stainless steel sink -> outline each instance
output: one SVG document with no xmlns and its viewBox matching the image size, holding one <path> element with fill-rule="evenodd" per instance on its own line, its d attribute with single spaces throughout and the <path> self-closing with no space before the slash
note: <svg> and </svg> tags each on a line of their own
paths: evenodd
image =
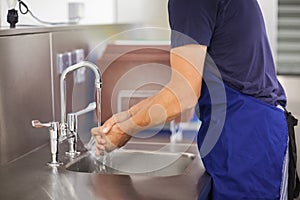
<svg viewBox="0 0 300 200">
<path fill-rule="evenodd" d="M 65 168 L 70 171 L 90 173 L 109 174 L 136 175 L 151 176 L 173 176 L 183 174 L 188 167 L 196 157 L 194 154 L 188 153 L 175 153 L 159 152 L 155 152 L 136 150 L 120 150 L 112 153 L 103 158 L 98 159 L 94 157 L 89 153 L 84 154 L 79 157 L 66 165 Z"/>
</svg>

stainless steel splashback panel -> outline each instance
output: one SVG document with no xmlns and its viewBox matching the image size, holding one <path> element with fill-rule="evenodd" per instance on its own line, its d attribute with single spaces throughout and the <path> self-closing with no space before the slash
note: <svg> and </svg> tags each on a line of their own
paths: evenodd
<svg viewBox="0 0 300 200">
<path fill-rule="evenodd" d="M 84 49 L 89 61 L 97 60 L 101 54 L 102 48 L 97 48 L 91 55 L 90 53 L 97 45 L 113 35 L 128 29 L 133 25 L 119 25 L 112 25 L 74 26 L 57 27 L 21 28 L 13 30 L 0 30 L 0 165 L 3 165 L 23 155 L 48 142 L 48 133 L 47 129 L 33 129 L 30 123 L 32 119 L 38 119 L 43 122 L 47 122 L 55 120 L 60 121 L 59 102 L 59 81 L 60 75 L 57 71 L 56 58 L 57 53 L 69 52 L 78 49 Z M 70 88 L 74 88 L 73 95 L 71 91 L 66 98 L 70 101 L 69 110 L 76 111 L 85 107 L 93 98 L 93 85 L 89 71 L 86 72 L 86 81 L 73 86 L 72 78 L 68 83 Z M 79 131 L 85 134 L 87 140 L 90 136 L 90 128 L 95 125 L 93 118 L 93 113 L 79 117 Z"/>
<path fill-rule="evenodd" d="M 0 149 L 0 163 L 1 165 L 19 157 L 24 154 L 41 145 L 46 143 L 48 139 L 48 133 L 46 129 L 35 130 L 31 128 L 31 120 L 35 118 L 44 121 L 49 121 L 52 115 L 51 106 L 51 90 L 50 61 L 49 34 L 45 33 L 44 34 L 24 35 L 4 37 L 0 37 Z"/>
<path fill-rule="evenodd" d="M 117 34 L 132 29 L 136 25 L 124 24 L 114 24 L 111 25 L 69 26 L 55 27 L 24 28 L 4 30 L 0 29 L 0 165 L 3 165 L 19 157 L 48 142 L 48 129 L 33 129 L 30 123 L 32 119 L 37 119 L 43 122 L 56 121 L 60 121 L 59 96 L 59 81 L 60 75 L 57 71 L 56 60 L 56 55 L 59 53 L 69 52 L 78 49 L 85 49 L 86 59 L 95 63 L 105 48 L 105 45 L 96 46 L 99 44 L 122 39 L 134 39 L 137 35 L 133 33 L 111 37 Z M 73 85 L 71 77 L 67 84 L 74 91 L 67 94 L 67 98 L 69 102 L 69 111 L 76 111 L 85 107 L 94 97 L 93 77 L 87 69 L 86 76 L 86 81 L 79 84 Z M 90 128 L 96 124 L 94 120 L 94 113 L 90 113 L 79 118 L 79 136 L 83 135 L 86 142 L 90 137 Z"/>
</svg>

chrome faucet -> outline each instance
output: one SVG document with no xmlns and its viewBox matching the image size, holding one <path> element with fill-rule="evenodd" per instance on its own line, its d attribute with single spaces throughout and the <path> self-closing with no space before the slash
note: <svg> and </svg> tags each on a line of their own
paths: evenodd
<svg viewBox="0 0 300 200">
<path fill-rule="evenodd" d="M 66 94 L 65 89 L 66 91 L 65 81 L 67 74 L 76 70 L 80 68 L 85 67 L 89 68 L 94 72 L 95 78 L 95 87 L 100 89 L 102 85 L 101 74 L 101 73 L 98 67 L 92 63 L 86 61 L 82 61 L 65 69 L 62 73 L 60 79 L 60 105 L 61 117 L 60 136 L 60 140 L 63 140 L 68 139 L 69 145 L 69 152 L 65 152 L 72 157 L 73 157 L 80 154 L 76 149 L 77 139 L 78 138 L 76 129 L 77 129 L 77 115 L 82 114 L 87 113 L 85 112 L 81 112 L 79 111 L 76 116 L 76 114 L 71 114 L 69 115 L 69 119 L 67 122 L 66 103 Z"/>
<path fill-rule="evenodd" d="M 45 127 L 49 128 L 50 139 L 51 157 L 51 161 L 47 164 L 52 167 L 56 167 L 62 165 L 62 163 L 58 161 L 58 144 L 68 140 L 69 146 L 69 150 L 65 153 L 73 158 L 81 153 L 76 150 L 78 136 L 77 133 L 77 118 L 81 115 L 91 111 L 97 107 L 95 102 L 90 103 L 86 108 L 77 112 L 66 114 L 66 100 L 65 83 L 65 79 L 68 73 L 76 70 L 83 67 L 88 67 L 94 72 L 95 76 L 95 87 L 100 89 L 102 85 L 101 73 L 97 66 L 92 63 L 86 61 L 82 61 L 77 64 L 71 66 L 67 68 L 62 72 L 60 80 L 61 110 L 61 122 L 56 122 L 42 123 L 37 120 L 32 120 L 32 126 L 35 128 L 41 128 Z"/>
<path fill-rule="evenodd" d="M 59 135 L 58 137 L 59 123 L 57 122 L 42 123 L 38 120 L 33 120 L 32 122 L 32 126 L 35 128 L 42 128 L 46 127 L 49 128 L 50 140 L 51 157 L 51 161 L 47 163 L 49 166 L 53 167 L 57 167 L 61 165 L 62 165 L 62 163 L 58 161 L 58 141 Z"/>
<path fill-rule="evenodd" d="M 82 115 L 96 109 L 96 102 L 91 102 L 86 108 L 75 113 L 68 113 L 67 116 L 67 125 L 63 127 L 67 127 L 67 137 L 65 136 L 63 136 L 60 138 L 61 142 L 67 139 L 68 139 L 69 145 L 69 151 L 65 153 L 73 158 L 81 153 L 76 151 L 77 135 L 78 125 L 77 120 L 78 122 L 78 116 Z M 63 132 L 62 128 L 61 131 L 62 132 Z"/>
</svg>

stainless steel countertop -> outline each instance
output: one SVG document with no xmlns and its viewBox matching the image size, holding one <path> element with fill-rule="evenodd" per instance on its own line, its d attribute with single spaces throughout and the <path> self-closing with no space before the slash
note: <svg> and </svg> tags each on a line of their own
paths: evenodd
<svg viewBox="0 0 300 200">
<path fill-rule="evenodd" d="M 110 175 L 82 173 L 67 171 L 64 167 L 56 168 L 47 167 L 46 163 L 50 160 L 49 146 L 47 145 L 15 161 L 0 167 L 0 199 L 7 200 L 38 200 L 51 200 L 55 199 L 64 200 L 77 200 L 85 199 L 92 200 L 96 199 L 129 200 L 140 200 L 144 199 L 167 200 L 187 200 L 198 199 L 201 193 L 210 186 L 210 177 L 206 174 L 199 156 L 195 159 L 183 175 L 167 177 L 152 177 L 140 176 L 118 175 Z M 141 143 L 132 143 L 127 146 L 128 149 L 146 149 L 150 150 L 155 147 L 155 143 L 145 145 Z M 197 153 L 197 149 L 196 145 L 191 145 L 187 152 Z M 172 151 L 181 151 L 183 145 L 172 146 Z M 59 158 L 67 163 L 68 159 L 64 156 Z M 60 151 L 64 151 L 65 147 L 61 147 Z"/>
</svg>

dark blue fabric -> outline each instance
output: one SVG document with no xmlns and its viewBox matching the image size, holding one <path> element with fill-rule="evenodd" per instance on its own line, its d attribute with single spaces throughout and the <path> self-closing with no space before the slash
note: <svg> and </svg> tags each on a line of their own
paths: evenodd
<svg viewBox="0 0 300 200">
<path fill-rule="evenodd" d="M 229 86 L 245 94 L 253 96 L 273 105 L 279 104 L 285 107 L 286 103 L 286 97 L 283 88 L 277 79 L 272 55 L 268 40 L 266 33 L 263 17 L 259 6 L 256 0 L 169 0 L 169 16 L 170 26 L 172 30 L 171 37 L 171 44 L 173 48 L 188 44 L 199 44 L 208 46 L 208 54 L 212 57 L 222 76 L 223 81 Z"/>
<path fill-rule="evenodd" d="M 282 176 L 283 163 L 287 148 L 288 132 L 284 113 L 282 110 L 262 101 L 247 95 L 242 94 L 219 81 L 212 73 L 206 70 L 204 73 L 205 81 L 203 85 L 199 102 L 200 118 L 202 123 L 197 140 L 199 149 L 205 167 L 207 171 L 212 177 L 213 182 L 212 191 L 212 196 L 213 200 L 233 200 L 246 199 L 259 200 L 257 199 L 272 200 L 279 199 Z M 219 86 L 224 87 L 226 95 L 226 102 L 212 99 L 209 91 L 214 91 L 214 88 Z M 213 132 L 208 131 L 211 122 L 215 126 L 222 126 L 221 133 Z M 204 144 L 204 141 L 213 141 L 208 138 L 214 138 L 218 136 L 216 143 Z M 203 153 L 209 145 L 213 145 L 212 150 L 203 156 Z M 224 113 L 226 115 L 224 124 L 219 120 Z M 212 109 L 217 110 L 217 114 L 211 115 Z M 226 111 L 223 110 L 225 105 Z"/>
<path fill-rule="evenodd" d="M 199 150 L 207 172 L 211 175 L 213 183 L 212 190 L 212 196 L 214 200 L 265 199 L 279 199 L 284 157 L 287 149 L 288 132 L 284 112 L 274 106 L 278 104 L 285 106 L 286 102 L 284 91 L 277 79 L 273 60 L 267 37 L 263 18 L 257 0 L 169 0 L 169 18 L 172 31 L 171 36 L 171 42 L 172 48 L 189 44 L 199 44 L 208 46 L 208 58 L 204 66 L 203 83 L 199 101 L 200 119 L 202 123 L 197 139 Z"/>
</svg>

